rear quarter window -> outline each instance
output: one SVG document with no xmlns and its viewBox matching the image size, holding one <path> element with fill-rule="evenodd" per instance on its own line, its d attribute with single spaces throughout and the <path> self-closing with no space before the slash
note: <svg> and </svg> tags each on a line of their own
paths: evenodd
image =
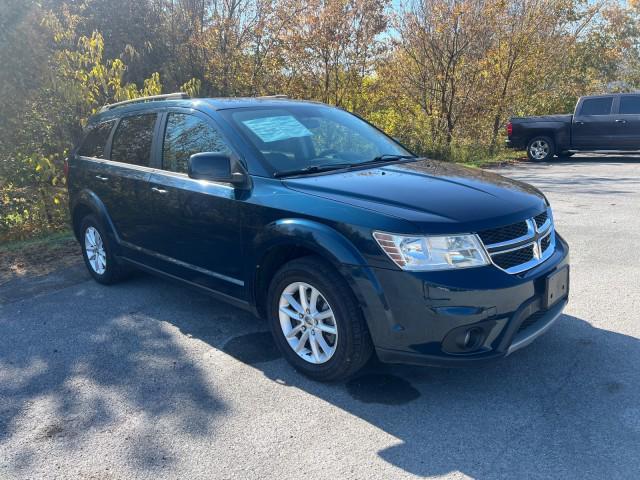
<svg viewBox="0 0 640 480">
<path fill-rule="evenodd" d="M 109 121 L 90 126 L 78 150 L 78 155 L 96 158 L 105 158 L 105 147 L 112 129 L 116 121 Z"/>
<path fill-rule="evenodd" d="M 120 121 L 113 136 L 111 151 L 111 160 L 135 165 L 146 166 L 150 165 L 151 152 L 154 129 L 157 115 L 154 113 L 123 117 Z"/>
</svg>

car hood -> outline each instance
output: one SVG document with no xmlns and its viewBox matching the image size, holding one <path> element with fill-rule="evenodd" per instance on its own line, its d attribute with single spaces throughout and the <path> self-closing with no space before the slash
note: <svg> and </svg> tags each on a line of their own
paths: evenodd
<svg viewBox="0 0 640 480">
<path fill-rule="evenodd" d="M 426 233 L 438 233 L 471 232 L 515 222 L 542 212 L 546 207 L 546 199 L 540 191 L 530 185 L 479 169 L 464 167 L 459 165 L 429 160 L 396 164 L 367 169 L 284 179 L 284 184 L 292 190 L 329 199 L 346 204 L 407 220 L 413 223 L 419 231 Z"/>
</svg>

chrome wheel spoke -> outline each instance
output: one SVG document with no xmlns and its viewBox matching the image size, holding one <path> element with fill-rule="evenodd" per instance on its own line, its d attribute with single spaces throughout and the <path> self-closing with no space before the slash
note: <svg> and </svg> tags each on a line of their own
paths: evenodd
<svg viewBox="0 0 640 480">
<path fill-rule="evenodd" d="M 309 312 L 309 306 L 307 298 L 307 291 L 306 293 L 307 287 L 300 283 L 299 288 L 299 292 L 300 304 L 302 308 L 303 313 L 305 313 Z"/>
<path fill-rule="evenodd" d="M 300 318 L 300 314 L 284 306 L 280 308 L 280 312 L 281 312 L 287 315 L 293 320 L 294 320 L 298 322 L 303 322 L 303 319 Z"/>
<path fill-rule="evenodd" d="M 319 347 L 318 349 L 318 344 L 316 339 L 317 335 L 310 335 L 309 340 L 311 346 L 312 354 L 314 359 L 318 364 L 321 361 Z"/>
<path fill-rule="evenodd" d="M 287 339 L 291 339 L 293 338 L 305 328 L 305 326 L 303 322 L 295 327 L 291 330 L 285 335 Z"/>
<path fill-rule="evenodd" d="M 330 334 L 335 335 L 337 334 L 337 330 L 334 326 L 322 323 L 319 322 L 316 328 L 322 331 L 323 332 Z"/>
<path fill-rule="evenodd" d="M 304 313 L 304 311 L 302 307 L 298 302 L 293 296 L 291 293 L 285 293 L 283 296 L 291 307 L 293 307 L 296 311 L 300 313 Z"/>
<path fill-rule="evenodd" d="M 323 333 L 318 333 L 315 337 L 318 345 L 322 351 L 325 355 L 330 355 L 332 351 L 331 347 L 329 346 L 327 342 L 324 338 L 322 334 Z"/>
<path fill-rule="evenodd" d="M 331 309 L 329 309 L 322 312 L 320 312 L 315 315 L 315 319 L 319 321 L 327 319 L 333 316 L 333 313 Z"/>
<path fill-rule="evenodd" d="M 297 353 L 300 353 L 305 346 L 309 337 L 309 332 L 307 329 L 301 336 L 298 342 L 298 343 L 294 349 Z"/>
<path fill-rule="evenodd" d="M 309 302 L 309 308 L 311 313 L 313 314 L 317 313 L 317 303 L 319 296 L 319 291 L 316 289 L 312 289 L 312 290 Z"/>
</svg>

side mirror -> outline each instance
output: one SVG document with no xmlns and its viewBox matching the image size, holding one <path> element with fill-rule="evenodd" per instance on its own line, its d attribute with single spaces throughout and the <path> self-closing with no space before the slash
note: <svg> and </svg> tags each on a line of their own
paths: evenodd
<svg viewBox="0 0 640 480">
<path fill-rule="evenodd" d="M 240 187 L 248 185 L 248 176 L 239 162 L 227 154 L 211 152 L 204 152 L 191 155 L 188 161 L 188 176 L 193 179 L 229 183 Z"/>
</svg>

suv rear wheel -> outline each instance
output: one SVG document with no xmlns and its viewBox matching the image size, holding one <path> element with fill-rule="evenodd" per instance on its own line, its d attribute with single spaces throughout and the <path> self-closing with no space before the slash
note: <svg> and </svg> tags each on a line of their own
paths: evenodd
<svg viewBox="0 0 640 480">
<path fill-rule="evenodd" d="M 528 158 L 532 161 L 548 161 L 554 156 L 555 150 L 555 146 L 553 141 L 551 138 L 544 136 L 537 136 L 530 140 L 527 146 L 527 152 Z"/>
<path fill-rule="evenodd" d="M 126 269 L 116 261 L 111 245 L 100 222 L 92 215 L 88 215 L 82 221 L 80 231 L 80 241 L 84 260 L 89 272 L 96 281 L 103 284 L 112 284 L 121 280 L 126 275 Z"/>
<path fill-rule="evenodd" d="M 268 321 L 276 343 L 286 359 L 299 371 L 317 380 L 332 381 L 348 378 L 364 366 L 371 356 L 373 348 L 366 324 L 354 296 L 344 278 L 333 268 L 319 258 L 307 257 L 286 263 L 275 275 L 268 291 Z"/>
</svg>

